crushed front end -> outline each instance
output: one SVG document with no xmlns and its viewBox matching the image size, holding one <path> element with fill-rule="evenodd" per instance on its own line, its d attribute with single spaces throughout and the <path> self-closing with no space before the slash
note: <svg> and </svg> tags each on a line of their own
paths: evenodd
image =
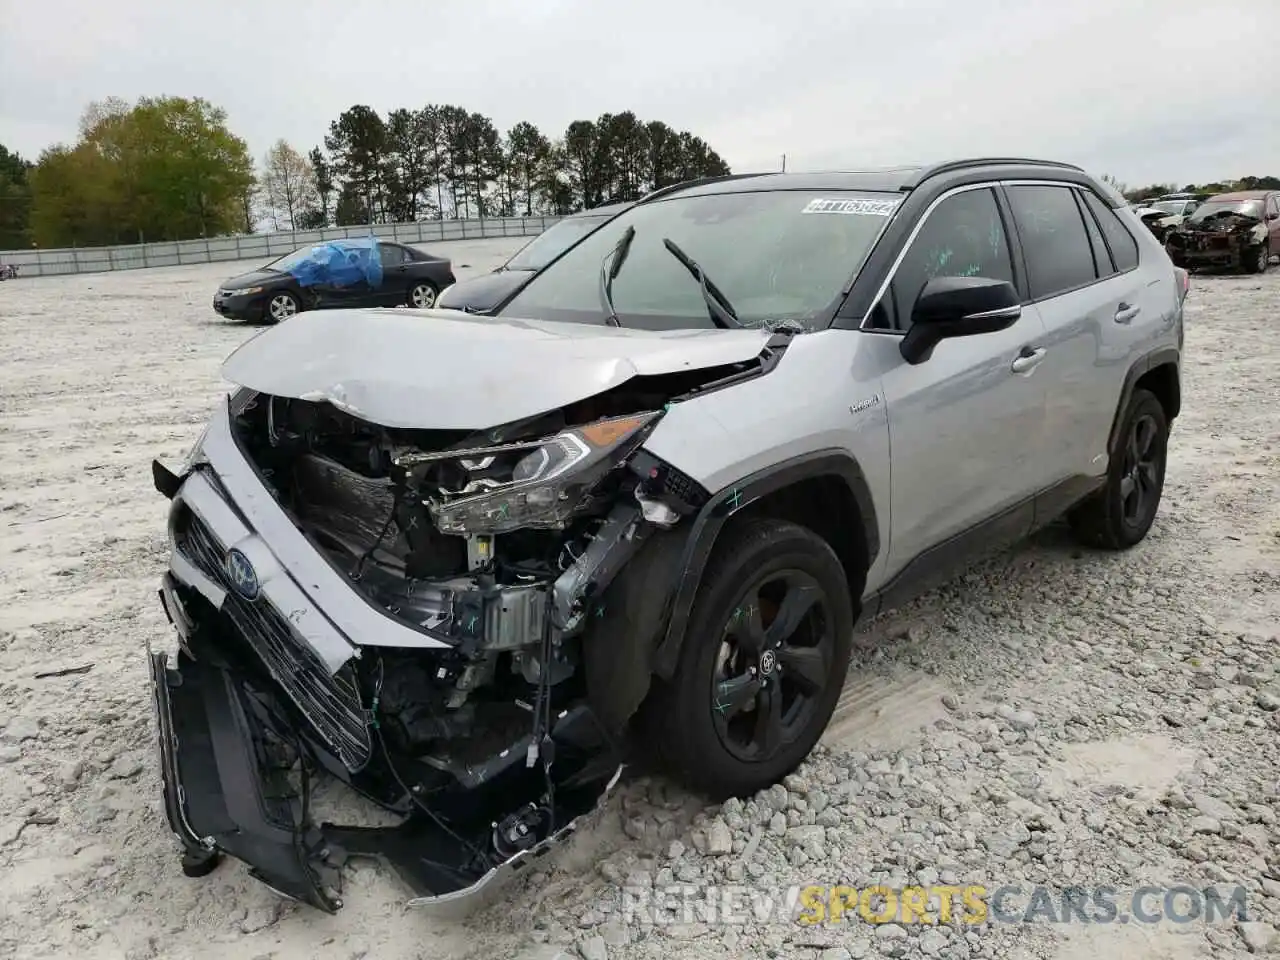
<svg viewBox="0 0 1280 960">
<path fill-rule="evenodd" d="M 254 876 L 284 895 L 332 912 L 341 906 L 340 868 L 349 856 L 375 856 L 392 866 L 415 890 L 415 905 L 467 902 L 566 837 L 618 778 L 623 754 L 619 717 L 608 717 L 583 668 L 584 638 L 599 635 L 606 588 L 655 532 L 674 527 L 706 501 L 702 488 L 639 448 L 685 384 L 677 376 L 653 388 L 611 392 L 523 421 L 480 432 L 391 429 L 359 419 L 330 404 L 240 391 L 227 400 L 180 472 L 154 464 L 155 486 L 169 498 L 172 555 L 159 595 L 180 642 L 175 654 L 150 653 L 168 822 L 184 848 L 184 869 L 193 876 L 210 871 L 224 852 L 248 863 Z M 318 776 L 331 776 L 401 818 L 392 828 L 364 828 L 314 822 L 310 790 Z M 691 383 L 696 390 L 717 372 L 702 371 Z"/>
<path fill-rule="evenodd" d="M 1267 227 L 1256 218 L 1235 212 L 1221 214 L 1202 221 L 1185 222 L 1168 232 L 1165 242 L 1168 253 L 1176 265 L 1189 268 L 1202 267 L 1219 267 L 1237 271 L 1247 268 L 1256 257 L 1257 250 L 1267 247 Z"/>
</svg>

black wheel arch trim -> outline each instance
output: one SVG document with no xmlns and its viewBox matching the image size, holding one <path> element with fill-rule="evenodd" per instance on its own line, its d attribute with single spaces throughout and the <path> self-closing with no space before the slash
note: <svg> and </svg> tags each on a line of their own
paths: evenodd
<svg viewBox="0 0 1280 960">
<path fill-rule="evenodd" d="M 880 547 L 878 520 L 869 485 L 860 464 L 848 452 L 828 448 L 775 463 L 713 493 L 694 519 L 675 576 L 675 587 L 665 631 L 661 634 L 654 652 L 653 669 L 659 676 L 669 679 L 673 674 L 702 575 L 721 532 L 731 518 L 762 498 L 799 482 L 825 476 L 835 476 L 847 484 L 857 505 L 864 530 L 868 568 L 878 555 Z M 855 605 L 862 598 L 853 597 Z"/>
<path fill-rule="evenodd" d="M 1142 356 L 1132 364 L 1126 374 L 1110 433 L 1107 447 L 1109 456 L 1114 453 L 1120 443 L 1124 415 L 1129 405 L 1138 381 L 1151 370 L 1164 366 L 1171 365 L 1179 379 L 1179 395 L 1180 393 L 1180 352 L 1174 347 L 1161 347 Z"/>
</svg>

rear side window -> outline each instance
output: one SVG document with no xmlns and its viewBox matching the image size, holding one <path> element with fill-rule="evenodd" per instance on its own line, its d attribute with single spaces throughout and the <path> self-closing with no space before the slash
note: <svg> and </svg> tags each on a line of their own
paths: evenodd
<svg viewBox="0 0 1280 960">
<path fill-rule="evenodd" d="M 1122 272 L 1135 268 L 1138 263 L 1138 246 L 1136 241 L 1120 218 L 1091 190 L 1082 190 L 1087 206 L 1100 226 L 1109 247 L 1117 269 Z"/>
<path fill-rule="evenodd" d="M 1094 282 L 1097 278 L 1089 237 L 1071 188 L 1054 186 L 1014 186 L 1006 188 L 1026 258 L 1031 299 L 1051 297 Z"/>
</svg>

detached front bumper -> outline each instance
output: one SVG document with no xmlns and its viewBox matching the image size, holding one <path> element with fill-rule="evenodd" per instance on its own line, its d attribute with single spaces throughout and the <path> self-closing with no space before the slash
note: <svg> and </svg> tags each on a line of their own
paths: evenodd
<svg viewBox="0 0 1280 960">
<path fill-rule="evenodd" d="M 282 895 L 331 913 L 341 908 L 341 867 L 352 857 L 370 857 L 389 865 L 414 892 L 409 904 L 445 916 L 460 916 L 489 901 L 510 877 L 567 840 L 618 780 L 620 766 L 607 779 L 591 769 L 601 750 L 596 722 L 584 708 L 563 713 L 551 730 L 550 745 L 558 757 L 554 828 L 535 844 L 512 852 L 492 840 L 521 797 L 541 789 L 541 771 L 525 768 L 523 746 L 507 751 L 491 770 L 476 771 L 476 783 L 432 795 L 431 807 L 414 806 L 401 824 L 381 829 L 311 823 L 307 810 L 305 783 L 300 791 L 290 774 L 293 759 L 278 749 L 306 740 L 272 691 L 223 662 L 201 634 L 182 597 L 186 589 L 166 573 L 159 593 L 163 604 L 183 647 L 172 665 L 165 653 L 149 653 L 150 676 L 157 727 L 166 821 L 182 847 L 184 872 L 193 877 L 209 873 L 225 853 L 248 864 L 251 875 Z"/>
<path fill-rule="evenodd" d="M 265 731 L 245 693 L 226 670 L 201 664 L 179 653 L 177 668 L 171 668 L 165 653 L 150 653 L 149 661 L 159 740 L 159 752 L 166 819 L 182 847 L 184 871 L 196 877 L 210 871 L 224 852 L 250 864 L 252 876 L 284 895 L 332 913 L 342 905 L 336 893 L 338 863 L 325 862 L 332 854 L 319 830 L 305 824 L 299 798 L 293 795 L 282 770 L 267 772 L 260 751 Z M 167 607 L 177 594 L 170 594 Z"/>
</svg>

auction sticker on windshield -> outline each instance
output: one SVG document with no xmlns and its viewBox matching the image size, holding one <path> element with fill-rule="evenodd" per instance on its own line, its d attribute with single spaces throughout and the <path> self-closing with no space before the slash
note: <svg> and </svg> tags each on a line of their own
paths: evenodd
<svg viewBox="0 0 1280 960">
<path fill-rule="evenodd" d="M 900 198 L 884 200 L 860 198 L 862 199 L 812 199 L 801 212 L 808 214 L 817 213 L 890 216 L 902 202 Z"/>
</svg>

